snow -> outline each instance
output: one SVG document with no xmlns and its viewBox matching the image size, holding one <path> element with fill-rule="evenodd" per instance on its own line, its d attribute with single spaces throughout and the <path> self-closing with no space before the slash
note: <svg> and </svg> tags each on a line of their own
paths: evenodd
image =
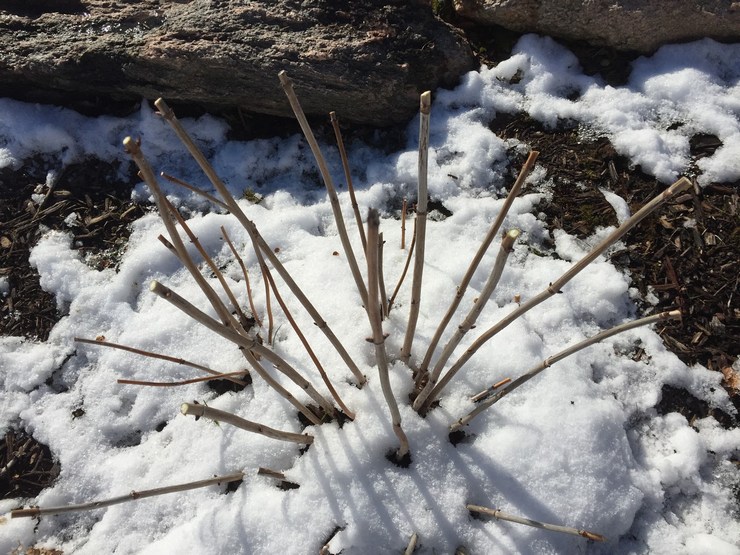
<svg viewBox="0 0 740 555">
<path fill-rule="evenodd" d="M 391 382 L 411 446 L 413 464 L 400 469 L 384 456 L 397 445 L 379 383 L 368 323 L 341 248 L 331 210 L 308 149 L 301 137 L 228 142 L 225 122 L 208 116 L 183 122 L 237 198 L 247 187 L 266 197 L 260 205 L 240 204 L 368 377 L 368 385 L 358 390 L 348 369 L 283 285 L 280 290 L 342 398 L 357 415 L 354 422 L 307 427 L 316 441 L 303 455 L 295 445 L 179 414 L 180 403 L 196 400 L 278 429 L 301 432 L 292 407 L 259 379 L 241 393 L 218 395 L 199 383 L 172 389 L 117 385 L 116 378 L 169 381 L 198 377 L 193 369 L 120 351 L 73 343 L 73 337 L 97 337 L 194 361 L 223 372 L 245 368 L 239 351 L 148 291 L 148 283 L 156 278 L 210 314 L 214 314 L 178 261 L 155 239 L 165 228 L 154 213 L 137 220 L 119 269 L 94 270 L 72 249 L 70 233 L 48 232 L 33 250 L 30 259 L 65 315 L 44 343 L 8 336 L 0 339 L 1 426 L 25 429 L 50 447 L 63 468 L 57 483 L 36 498 L 0 501 L 0 514 L 22 504 L 50 506 L 82 502 L 238 471 L 247 474 L 238 490 L 225 496 L 215 487 L 157 497 L 85 513 L 30 519 L 7 519 L 0 524 L 0 552 L 31 545 L 58 547 L 66 553 L 317 553 L 337 526 L 329 547 L 334 554 L 401 552 L 415 531 L 423 553 L 448 552 L 463 544 L 473 553 L 739 553 L 740 531 L 731 486 L 735 470 L 729 459 L 740 447 L 740 432 L 723 429 L 711 418 L 689 423 L 679 414 L 658 415 L 654 408 L 666 383 L 680 388 L 734 415 L 717 373 L 683 364 L 649 327 L 625 332 L 558 363 L 478 417 L 467 428 L 467 439 L 454 447 L 447 438 L 449 424 L 472 409 L 469 396 L 506 377 L 514 377 L 567 346 L 636 316 L 628 277 L 601 256 L 549 301 L 516 321 L 484 346 L 444 391 L 440 406 L 421 419 L 405 402 L 413 386 L 408 369 L 396 360 L 391 366 Z M 509 167 L 506 151 L 528 146 L 496 137 L 486 126 L 498 112 L 525 111 L 548 126 L 575 120 L 584 136 L 604 135 L 637 166 L 667 184 L 686 172 L 696 172 L 699 185 L 740 180 L 740 45 L 721 45 L 709 40 L 665 48 L 635 62 L 628 84 L 615 88 L 582 73 L 575 56 L 550 39 L 530 35 L 522 37 L 509 60 L 465 76 L 459 88 L 434 92 L 429 161 L 429 196 L 445 204 L 453 216 L 428 223 L 424 284 L 413 358 L 418 362 L 479 243 L 504 202 L 503 178 L 519 169 Z M 91 157 L 124 161 L 121 139 L 137 135 L 155 168 L 210 188 L 165 123 L 146 106 L 129 118 L 88 118 L 68 110 L 1 99 L 0 104 L 0 167 L 21 167 L 29 156 L 40 153 L 62 166 Z M 548 189 L 539 166 L 529 178 L 537 190 L 516 199 L 504 225 L 524 232 L 476 329 L 484 330 L 514 309 L 516 294 L 525 300 L 557 278 L 611 230 L 601 228 L 585 241 L 554 230 L 556 256 L 540 256 L 549 231 L 535 208 Z M 387 288 L 393 288 L 405 261 L 395 209 L 401 196 L 415 197 L 418 118 L 409 124 L 407 148 L 388 154 L 358 141 L 348 145 L 359 204 L 382 210 Z M 170 198 L 193 211 L 189 223 L 245 304 L 241 272 L 218 232 L 223 225 L 248 264 L 258 312 L 264 313 L 264 294 L 247 234 L 230 215 L 203 211 L 204 201 L 163 182 Z M 525 517 L 595 531 L 608 537 L 604 544 L 500 521 L 472 520 L 464 504 L 486 505 Z M 276 351 L 326 393 L 286 318 L 276 312 Z M 400 350 L 410 298 L 409 279 L 384 327 L 392 360 Z M 724 144 L 689 168 L 689 138 L 697 133 L 715 134 Z M 487 278 L 498 247 L 494 246 L 484 258 L 455 321 L 461 319 Z M 284 472 L 300 488 L 284 491 L 255 471 L 262 466 Z M 347 193 L 339 194 L 355 252 L 361 249 Z M 625 200 L 604 190 L 620 221 L 630 216 Z M 336 147 L 323 145 L 338 183 L 343 175 Z M 637 362 L 627 354 L 639 344 L 646 356 Z M 145 200 L 150 195 L 142 183 L 132 194 Z M 471 332 L 457 351 L 458 356 L 474 338 Z"/>
</svg>

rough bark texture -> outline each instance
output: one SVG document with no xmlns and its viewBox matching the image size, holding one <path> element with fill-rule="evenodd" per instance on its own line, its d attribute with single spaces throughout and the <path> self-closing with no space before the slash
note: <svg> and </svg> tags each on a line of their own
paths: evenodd
<svg viewBox="0 0 740 555">
<path fill-rule="evenodd" d="M 664 44 L 687 41 L 706 37 L 718 40 L 735 42 L 740 40 L 740 2 L 731 0 L 710 0 L 698 2 L 691 0 L 453 0 L 457 15 L 479 25 L 493 24 L 518 32 L 534 32 L 566 39 L 587 41 L 592 44 L 618 49 L 650 53 Z"/>
<path fill-rule="evenodd" d="M 204 0 L 9 0 L 0 5 L 0 94 L 28 100 L 58 102 L 74 94 L 95 98 L 134 99 L 164 97 L 170 100 L 196 103 L 208 108 L 234 108 L 272 115 L 291 116 L 290 108 L 279 86 L 277 71 L 286 70 L 294 81 L 306 113 L 325 115 L 332 108 L 345 121 L 383 126 L 404 120 L 414 113 L 420 92 L 456 82 L 459 76 L 476 66 L 471 50 L 456 31 L 433 15 L 429 1 L 335 0 L 256 0 L 252 1 Z"/>
</svg>

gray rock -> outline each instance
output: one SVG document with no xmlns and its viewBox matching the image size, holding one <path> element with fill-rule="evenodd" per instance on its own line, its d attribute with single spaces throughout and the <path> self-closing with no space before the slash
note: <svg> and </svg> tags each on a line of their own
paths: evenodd
<svg viewBox="0 0 740 555">
<path fill-rule="evenodd" d="M 734 42 L 740 41 L 740 2 L 729 0 L 710 0 L 698 2 L 691 0 L 453 0 L 456 14 L 476 24 L 493 24 L 518 32 L 534 32 L 570 40 L 583 40 L 595 45 L 606 46 L 620 50 L 630 50 L 642 53 L 651 53 L 663 44 L 688 41 L 706 37 L 718 40 Z"/>
<path fill-rule="evenodd" d="M 203 0 L 5 0 L 0 6 L 0 94 L 35 100 L 67 98 L 71 95 L 120 99 L 157 98 L 198 104 L 207 108 L 234 108 L 271 115 L 292 116 L 276 74 L 284 68 L 293 80 L 306 113 L 324 115 L 334 109 L 343 121 L 383 126 L 405 120 L 418 109 L 418 95 L 425 90 L 451 84 L 477 65 L 468 45 L 454 29 L 433 16 L 429 1 L 400 1 L 259 0 L 247 1 Z"/>
</svg>

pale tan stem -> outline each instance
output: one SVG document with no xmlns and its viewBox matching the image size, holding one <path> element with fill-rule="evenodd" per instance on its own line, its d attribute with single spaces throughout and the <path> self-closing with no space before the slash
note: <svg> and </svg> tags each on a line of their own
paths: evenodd
<svg viewBox="0 0 740 555">
<path fill-rule="evenodd" d="M 416 546 L 418 539 L 418 535 L 415 531 L 410 538 L 409 542 L 404 552 L 404 555 L 412 555 L 416 547 Z"/>
<path fill-rule="evenodd" d="M 243 370 L 234 372 L 227 373 L 220 376 L 209 376 L 172 382 L 157 382 L 136 380 L 124 379 L 117 379 L 117 384 L 157 387 L 172 387 L 181 386 L 209 381 L 242 375 L 248 372 Z"/>
<path fill-rule="evenodd" d="M 665 190 L 662 194 L 658 195 L 604 239 L 589 253 L 559 278 L 539 294 L 524 303 L 478 337 L 439 381 L 430 395 L 427 402 L 431 402 L 438 397 L 441 390 L 484 344 L 519 317 L 531 309 L 559 292 L 561 288 L 637 224 L 662 204 L 676 194 L 685 190 L 691 186 L 691 181 L 685 178 L 681 178 Z"/>
<path fill-rule="evenodd" d="M 167 200 L 160 188 L 151 166 L 141 150 L 139 144 L 130 137 L 126 137 L 123 142 L 124 148 L 138 166 L 141 176 L 153 194 L 161 218 L 170 236 L 170 240 L 179 258 L 196 282 L 224 323 L 234 326 L 238 326 L 235 320 L 214 290 L 203 276 L 189 254 L 172 220 Z"/>
<path fill-rule="evenodd" d="M 407 200 L 405 196 L 402 203 L 401 220 L 401 247 L 400 245 L 401 251 L 405 249 L 406 222 Z"/>
<path fill-rule="evenodd" d="M 506 378 L 495 383 L 491 386 L 472 396 L 470 400 L 475 403 L 476 403 L 485 398 L 495 391 L 495 390 L 504 385 L 511 382 L 511 378 Z"/>
<path fill-rule="evenodd" d="M 384 265 L 383 263 L 384 259 L 383 252 L 385 243 L 383 237 L 383 233 L 379 233 L 378 250 L 378 262 L 379 286 L 381 309 L 381 315 L 384 320 L 388 315 L 388 302 L 387 293 L 384 276 Z"/>
<path fill-rule="evenodd" d="M 502 512 L 500 510 L 469 504 L 465 507 L 472 512 L 489 516 L 498 519 L 525 525 L 546 530 L 580 536 L 590 540 L 602 542 L 607 540 L 604 536 L 600 534 L 580 529 L 557 525 L 549 524 Z"/>
<path fill-rule="evenodd" d="M 208 266 L 216 277 L 229 300 L 234 310 L 239 317 L 239 322 L 242 328 L 246 330 L 249 326 L 247 317 L 242 310 L 233 292 L 226 281 L 221 271 L 207 252 L 203 247 L 198 238 L 193 232 L 185 220 L 174 205 L 172 205 L 165 197 L 164 201 L 169 209 L 171 214 L 175 217 L 177 221 Z"/>
<path fill-rule="evenodd" d="M 87 339 L 75 337 L 73 341 L 80 343 L 106 347 L 122 350 L 147 357 L 163 360 L 187 366 L 201 370 L 210 374 L 216 379 L 221 378 L 226 379 L 242 386 L 248 385 L 244 381 L 211 369 L 207 367 L 181 358 L 173 357 L 139 349 L 124 345 L 103 341 Z"/>
<path fill-rule="evenodd" d="M 404 267 L 394 290 L 388 302 L 388 313 L 391 311 L 396 297 L 399 292 L 407 274 L 415 247 L 416 233 L 416 219 L 414 219 L 414 225 L 411 244 L 410 245 Z"/>
<path fill-rule="evenodd" d="M 527 178 L 534 166 L 539 153 L 532 150 L 520 171 L 496 218 L 489 229 L 471 262 L 457 289 L 454 297 L 446 313 L 440 322 L 422 360 L 417 377 L 417 384 L 427 377 L 427 372 L 435 350 L 444 332 L 455 313 L 479 265 L 494 239 L 497 235 L 514 201 L 519 194 Z"/>
<path fill-rule="evenodd" d="M 333 110 L 329 115 L 333 127 L 339 150 L 352 207 L 364 252 L 366 251 L 367 245 L 365 232 L 353 185 L 350 168 L 338 120 L 336 114 Z"/>
<path fill-rule="evenodd" d="M 184 145 L 202 169 L 221 196 L 231 212 L 245 229 L 249 235 L 256 252 L 262 251 L 294 295 L 300 302 L 358 380 L 358 385 L 364 384 L 366 379 L 331 329 L 305 295 L 270 247 L 261 236 L 253 222 L 248 218 L 201 152 L 184 129 L 164 100 L 160 98 L 155 101 L 155 105 L 158 109 L 160 114 L 171 126 Z"/>
<path fill-rule="evenodd" d="M 415 400 L 413 406 L 414 410 L 423 410 L 424 402 L 434 387 L 446 363 L 466 334 L 474 325 L 494 291 L 499 281 L 509 255 L 512 251 L 514 243 L 520 234 L 519 230 L 513 229 L 506 233 L 504 237 L 490 276 L 468 314 L 445 346 L 430 376 L 428 381 Z"/>
<path fill-rule="evenodd" d="M 450 430 L 454 431 L 466 425 L 479 414 L 522 385 L 555 363 L 585 348 L 619 333 L 662 320 L 673 319 L 680 319 L 681 315 L 680 311 L 674 310 L 653 315 L 630 322 L 618 325 L 574 345 L 544 360 L 539 364 L 509 383 L 506 387 L 479 404 L 475 409 L 451 425 Z"/>
<path fill-rule="evenodd" d="M 383 333 L 381 319 L 381 311 L 379 303 L 379 278 L 378 270 L 379 216 L 376 210 L 370 209 L 368 214 L 367 223 L 368 227 L 367 236 L 368 290 L 368 312 L 372 333 L 372 341 L 375 346 L 376 358 L 381 386 L 384 396 L 389 407 L 394 432 L 398 438 L 400 445 L 397 455 L 399 459 L 403 459 L 409 452 L 408 440 L 401 426 L 401 416 L 389 381 L 387 353 L 385 346 L 385 337 Z"/>
<path fill-rule="evenodd" d="M 307 434 L 299 434 L 275 429 L 262 424 L 247 420 L 231 413 L 206 406 L 202 404 L 183 403 L 180 408 L 182 415 L 191 415 L 196 417 L 204 417 L 214 421 L 227 423 L 250 432 L 266 436 L 272 439 L 309 445 L 313 443 L 314 437 Z"/>
<path fill-rule="evenodd" d="M 334 216 L 338 234 L 360 296 L 363 306 L 367 307 L 367 290 L 349 239 L 337 194 L 324 157 L 310 127 L 293 88 L 292 82 L 285 71 L 281 71 L 278 75 L 282 86 L 304 135 L 315 158 L 326 188 Z"/>
<path fill-rule="evenodd" d="M 306 380 L 301 377 L 292 367 L 279 356 L 253 339 L 240 334 L 209 316 L 173 291 L 157 281 L 153 281 L 150 286 L 150 290 L 176 307 L 198 322 L 240 347 L 244 355 L 260 376 L 279 393 L 315 424 L 319 424 L 320 420 L 269 375 L 254 357 L 253 352 L 263 357 L 272 363 L 275 367 L 303 389 L 331 414 L 334 410 L 330 403 L 321 397 Z"/>
<path fill-rule="evenodd" d="M 240 267 L 245 281 L 247 296 L 253 318 L 259 327 L 263 326 L 261 319 L 259 317 L 255 308 L 248 272 L 245 264 L 223 226 L 220 227 L 222 235 L 227 243 L 233 255 Z"/>
<path fill-rule="evenodd" d="M 416 213 L 417 213 L 415 232 L 416 236 L 416 244 L 414 254 L 414 264 L 408 322 L 403 344 L 400 354 L 400 358 L 408 367 L 411 355 L 412 346 L 419 314 L 424 263 L 425 247 L 425 237 L 427 214 L 427 183 L 430 115 L 431 107 L 431 93 L 427 91 L 420 95 L 420 122 L 418 164 L 418 193 Z"/>
<path fill-rule="evenodd" d="M 355 415 L 345 404 L 332 384 L 321 363 L 291 313 L 287 305 L 280 294 L 274 279 L 268 268 L 266 275 L 275 297 L 289 323 L 295 332 L 318 371 L 323 381 L 333 398 L 348 417 L 354 421 Z"/>
<path fill-rule="evenodd" d="M 239 472 L 231 474 L 220 476 L 204 480 L 171 486 L 139 491 L 132 491 L 125 495 L 109 499 L 60 507 L 18 509 L 11 511 L 11 518 L 46 516 L 80 511 L 93 510 L 140 499 L 166 494 L 190 490 L 213 485 L 243 480 L 244 473 Z"/>
<path fill-rule="evenodd" d="M 216 205 L 228 211 L 228 206 L 220 200 L 214 196 L 182 180 L 164 172 L 160 172 L 160 176 L 169 181 L 201 196 Z"/>
<path fill-rule="evenodd" d="M 263 247 L 258 244 L 254 244 L 254 248 L 257 260 L 262 274 L 265 291 L 265 303 L 268 322 L 268 344 L 272 345 L 274 338 L 274 317 L 272 309 L 271 292 L 269 278 L 271 274 L 270 270 L 265 260 L 263 253 Z"/>
</svg>

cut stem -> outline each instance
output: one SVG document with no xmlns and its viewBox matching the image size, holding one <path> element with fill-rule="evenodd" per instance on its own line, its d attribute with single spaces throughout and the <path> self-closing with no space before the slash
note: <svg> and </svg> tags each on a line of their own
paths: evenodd
<svg viewBox="0 0 740 555">
<path fill-rule="evenodd" d="M 18 509 L 11 511 L 11 518 L 44 516 L 98 509 L 130 501 L 166 494 L 200 488 L 212 485 L 240 481 L 245 477 L 243 473 L 240 472 L 199 481 L 164 487 L 138 491 L 132 491 L 125 495 L 113 498 L 86 503 L 59 507 Z"/>
<path fill-rule="evenodd" d="M 417 213 L 415 233 L 416 239 L 411 297 L 407 327 L 400 355 L 401 360 L 408 366 L 410 361 L 412 346 L 419 314 L 425 250 L 425 236 L 427 212 L 427 181 L 430 113 L 431 107 L 431 94 L 429 90 L 420 95 L 420 124 L 418 162 L 418 193 L 416 213 Z"/>
<path fill-rule="evenodd" d="M 216 378 L 223 378 L 242 386 L 248 385 L 245 381 L 232 377 L 228 374 L 221 373 L 199 364 L 179 358 L 143 350 L 136 348 L 124 345 L 108 342 L 75 337 L 73 341 L 80 343 L 106 347 L 122 350 L 147 357 L 163 360 L 187 366 L 201 370 L 210 374 Z"/>
<path fill-rule="evenodd" d="M 333 127 L 339 150 L 352 207 L 364 251 L 366 251 L 367 245 L 365 231 L 355 193 L 352 180 L 350 168 L 338 120 L 336 114 L 333 110 L 329 115 Z"/>
<path fill-rule="evenodd" d="M 117 379 L 118 384 L 157 387 L 171 387 L 180 386 L 203 382 L 235 376 L 242 375 L 248 372 L 245 370 L 232 372 L 218 376 L 209 376 L 173 382 L 157 382 L 123 379 Z"/>
<path fill-rule="evenodd" d="M 578 343 L 544 360 L 539 364 L 509 383 L 506 387 L 482 402 L 471 412 L 451 425 L 450 430 L 454 431 L 466 425 L 479 414 L 522 385 L 555 363 L 585 348 L 619 333 L 662 320 L 673 319 L 680 319 L 681 315 L 679 309 L 674 311 L 664 312 L 615 326 L 592 337 Z"/>
<path fill-rule="evenodd" d="M 439 396 L 440 392 L 455 375 L 486 342 L 522 315 L 559 292 L 561 288 L 637 224 L 674 195 L 691 187 L 691 181 L 684 177 L 675 182 L 662 193 L 653 199 L 604 239 L 589 253 L 543 291 L 528 301 L 523 303 L 509 314 L 478 337 L 440 380 L 430 395 L 426 403 L 430 403 Z"/>
<path fill-rule="evenodd" d="M 391 311 L 396 297 L 404 281 L 408 271 L 415 246 L 416 234 L 416 219 L 414 219 L 414 224 L 411 244 L 409 248 L 406 260 L 403 269 L 393 293 L 388 302 L 388 313 Z"/>
<path fill-rule="evenodd" d="M 259 327 L 263 326 L 261 319 L 259 317 L 255 308 L 248 272 L 245 264 L 223 226 L 221 226 L 220 229 L 223 237 L 240 267 L 245 281 L 246 290 L 252 316 Z"/>
<path fill-rule="evenodd" d="M 228 206 L 220 200 L 214 196 L 182 180 L 164 172 L 160 172 L 160 176 L 169 181 L 203 197 L 212 203 L 228 211 Z"/>
<path fill-rule="evenodd" d="M 302 291 L 295 281 L 257 230 L 256 226 L 246 215 L 206 159 L 177 119 L 174 113 L 163 99 L 159 98 L 154 102 L 161 116 L 167 121 L 227 204 L 229 210 L 237 219 L 249 235 L 256 252 L 262 251 L 289 288 L 313 319 L 315 323 L 326 337 L 355 376 L 358 381 L 358 386 L 364 384 L 366 380 L 362 373 L 331 329 Z"/>
<path fill-rule="evenodd" d="M 416 532 L 414 532 L 410 538 L 409 542 L 404 552 L 404 555 L 412 555 L 416 547 L 417 542 L 418 540 L 418 536 Z"/>
<path fill-rule="evenodd" d="M 268 268 L 266 275 L 275 297 L 289 323 L 295 332 L 318 371 L 323 381 L 333 398 L 348 417 L 354 421 L 355 415 L 345 404 L 332 384 L 321 363 L 291 313 L 287 305 L 280 294 L 274 279 Z"/>
<path fill-rule="evenodd" d="M 405 196 L 402 203 L 401 222 L 401 243 L 400 247 L 402 251 L 405 249 L 406 220 L 407 202 L 408 202 Z"/>
<path fill-rule="evenodd" d="M 580 529 L 557 525 L 549 524 L 502 512 L 500 510 L 469 504 L 465 506 L 469 511 L 498 519 L 547 530 L 557 532 L 581 536 L 587 539 L 601 542 L 606 541 L 606 538 L 600 534 Z"/>
<path fill-rule="evenodd" d="M 337 194 L 324 157 L 310 127 L 293 88 L 292 82 L 285 71 L 281 71 L 278 75 L 282 86 L 305 137 L 315 158 L 324 182 L 329 198 L 338 232 L 349 266 L 357 287 L 363 306 L 367 307 L 367 291 L 348 236 Z"/>
<path fill-rule="evenodd" d="M 334 408 L 304 379 L 291 366 L 275 353 L 253 339 L 240 334 L 212 318 L 170 289 L 155 280 L 150 283 L 150 290 L 176 307 L 198 322 L 240 347 L 244 355 L 260 376 L 279 393 L 315 424 L 320 424 L 320 419 L 311 411 L 296 399 L 267 373 L 252 353 L 256 353 L 271 362 L 275 367 L 308 393 L 315 400 L 330 414 L 334 412 Z"/>
<path fill-rule="evenodd" d="M 503 204 L 496 218 L 489 229 L 471 262 L 457 289 L 454 297 L 446 313 L 440 322 L 422 360 L 417 377 L 417 384 L 425 378 L 435 350 L 445 330 L 455 313 L 479 265 L 502 225 L 509 210 L 515 199 L 519 194 L 527 178 L 534 166 L 539 153 L 538 151 L 531 151 Z"/>
<path fill-rule="evenodd" d="M 197 417 L 204 417 L 217 422 L 224 422 L 232 425 L 236 427 L 274 439 L 284 441 L 310 445 L 314 440 L 313 436 L 306 434 L 299 434 L 275 429 L 268 426 L 244 419 L 234 414 L 206 406 L 202 404 L 183 403 L 180 408 L 182 415 L 191 415 Z"/>
<path fill-rule="evenodd" d="M 381 319 L 381 311 L 378 297 L 379 285 L 378 269 L 379 217 L 377 210 L 369 209 L 367 223 L 368 227 L 367 236 L 368 290 L 368 312 L 372 333 L 372 341 L 375 346 L 377 364 L 382 390 L 390 411 L 394 433 L 398 438 L 400 445 L 397 455 L 399 459 L 403 459 L 409 452 L 408 440 L 401 426 L 401 416 L 390 383 L 388 369 L 388 363 L 385 345 L 385 337 L 383 333 Z"/>
<path fill-rule="evenodd" d="M 436 384 L 444 366 L 465 335 L 474 325 L 494 291 L 501 277 L 507 258 L 512 251 L 514 243 L 520 234 L 520 230 L 512 229 L 505 234 L 498 254 L 490 275 L 479 295 L 468 314 L 445 346 L 430 376 L 428 381 L 415 400 L 413 406 L 415 410 L 424 410 L 424 402 Z"/>
</svg>

